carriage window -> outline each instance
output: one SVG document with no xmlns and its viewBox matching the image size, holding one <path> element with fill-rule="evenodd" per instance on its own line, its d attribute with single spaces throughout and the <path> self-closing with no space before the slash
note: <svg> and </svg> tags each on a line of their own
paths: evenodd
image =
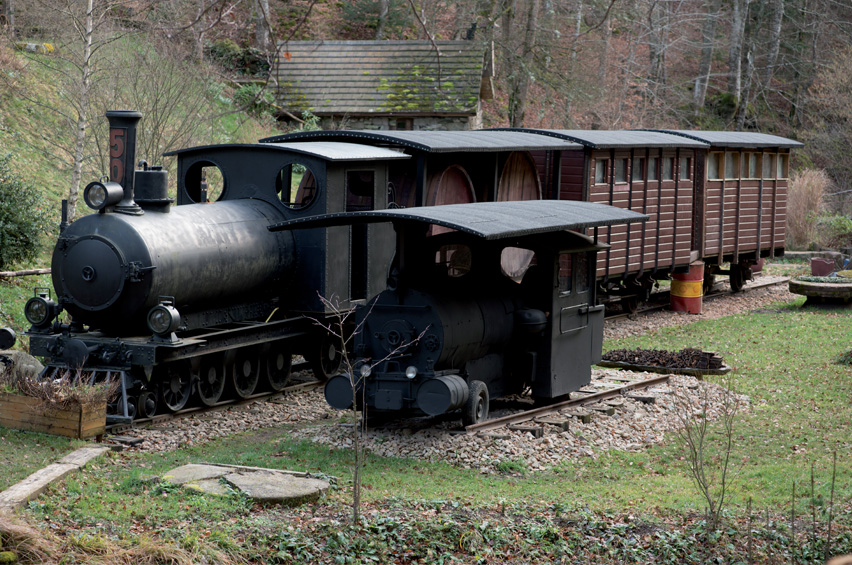
<svg viewBox="0 0 852 565">
<path fill-rule="evenodd" d="M 573 259 L 573 255 L 569 253 L 560 253 L 558 259 L 559 262 L 558 267 L 557 283 L 560 294 L 569 294 L 572 290 Z"/>
<path fill-rule="evenodd" d="M 213 162 L 201 161 L 190 166 L 187 171 L 185 178 L 185 190 L 192 201 L 197 203 L 214 202 L 220 199 L 224 191 L 224 178 L 220 169 Z"/>
<path fill-rule="evenodd" d="M 437 250 L 435 260 L 438 270 L 450 277 L 460 277 L 470 272 L 472 263 L 472 255 L 471 250 L 468 246 L 459 244 L 449 244 L 441 247 Z"/>
<path fill-rule="evenodd" d="M 775 178 L 775 154 L 765 153 L 762 156 L 762 178 L 768 179 Z"/>
<path fill-rule="evenodd" d="M 673 175 L 674 161 L 674 157 L 664 157 L 662 160 L 662 170 L 661 172 L 662 180 L 673 180 L 674 176 Z"/>
<path fill-rule="evenodd" d="M 648 164 L 647 173 L 647 177 L 649 181 L 655 181 L 659 179 L 658 172 L 658 157 L 650 157 Z"/>
<path fill-rule="evenodd" d="M 631 177 L 633 181 L 641 181 L 644 179 L 645 159 L 643 158 L 637 158 L 633 160 L 633 164 L 632 173 Z"/>
<path fill-rule="evenodd" d="M 312 171 L 302 164 L 298 163 L 293 163 L 285 166 L 281 169 L 276 177 L 275 188 L 282 202 L 291 209 L 297 210 L 305 208 L 315 200 L 318 190 L 316 178 Z"/>
<path fill-rule="evenodd" d="M 372 210 L 374 207 L 373 199 L 375 187 L 374 176 L 374 171 L 368 170 L 366 171 L 346 171 L 346 178 L 347 193 L 346 210 L 348 212 L 366 210 Z"/>
<path fill-rule="evenodd" d="M 595 159 L 595 183 L 599 184 L 608 182 L 609 174 L 609 159 Z"/>
<path fill-rule="evenodd" d="M 738 178 L 739 168 L 739 153 L 727 152 L 725 155 L 725 179 L 731 179 Z"/>
<path fill-rule="evenodd" d="M 721 153 L 712 153 L 708 156 L 707 165 L 707 179 L 721 179 L 720 159 L 722 155 Z"/>
<path fill-rule="evenodd" d="M 757 153 L 744 153 L 742 161 L 742 178 L 757 178 L 757 172 L 758 168 L 757 161 Z"/>
<path fill-rule="evenodd" d="M 614 179 L 616 183 L 627 183 L 627 159 L 619 158 L 615 160 Z"/>
<path fill-rule="evenodd" d="M 777 178 L 788 178 L 788 156 L 784 154 L 779 154 L 777 161 L 778 165 L 777 172 Z"/>
<path fill-rule="evenodd" d="M 691 169 L 692 163 L 692 159 L 688 157 L 680 157 L 680 165 L 679 176 L 680 180 L 689 180 L 692 178 Z"/>
</svg>

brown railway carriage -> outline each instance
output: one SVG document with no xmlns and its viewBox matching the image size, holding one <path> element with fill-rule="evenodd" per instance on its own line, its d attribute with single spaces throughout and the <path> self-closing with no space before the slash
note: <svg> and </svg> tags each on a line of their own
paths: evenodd
<svg viewBox="0 0 852 565">
<path fill-rule="evenodd" d="M 696 162 L 695 224 L 693 228 L 693 247 L 705 264 L 705 282 L 711 285 L 714 274 L 729 274 L 732 290 L 739 290 L 746 279 L 751 278 L 751 268 L 763 258 L 783 255 L 786 235 L 786 209 L 790 151 L 804 145 L 800 142 L 772 135 L 748 132 L 699 131 L 666 130 L 666 132 L 706 143 L 709 147 L 698 155 Z M 731 263 L 730 270 L 721 270 L 724 263 Z"/>
<path fill-rule="evenodd" d="M 557 195 L 560 199 L 598 202 L 647 214 L 651 218 L 643 225 L 608 227 L 600 240 L 612 245 L 607 252 L 599 254 L 597 274 L 610 294 L 623 294 L 630 306 L 650 290 L 654 279 L 667 278 L 672 271 L 686 269 L 696 258 L 691 233 L 694 220 L 694 167 L 697 156 L 706 149 L 707 143 L 667 133 L 643 131 L 526 130 L 579 143 L 584 149 L 580 152 L 563 152 L 557 157 L 555 153 L 538 152 L 536 156 L 541 175 L 546 178 L 553 166 L 552 160 L 560 158 Z"/>
</svg>

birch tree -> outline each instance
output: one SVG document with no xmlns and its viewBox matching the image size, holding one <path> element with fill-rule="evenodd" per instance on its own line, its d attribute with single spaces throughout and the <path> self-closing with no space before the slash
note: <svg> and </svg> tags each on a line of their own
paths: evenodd
<svg viewBox="0 0 852 565">
<path fill-rule="evenodd" d="M 695 116 L 699 114 L 705 103 L 706 95 L 711 73 L 717 25 L 722 0 L 705 0 L 705 11 L 701 30 L 700 59 L 693 95 L 693 103 Z"/>
</svg>

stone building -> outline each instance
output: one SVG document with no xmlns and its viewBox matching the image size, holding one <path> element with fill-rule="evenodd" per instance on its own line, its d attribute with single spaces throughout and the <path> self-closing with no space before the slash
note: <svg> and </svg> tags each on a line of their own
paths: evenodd
<svg viewBox="0 0 852 565">
<path fill-rule="evenodd" d="M 293 122 L 307 112 L 319 117 L 322 129 L 433 130 L 466 130 L 481 127 L 481 100 L 490 95 L 490 65 L 486 65 L 486 45 L 475 41 L 376 41 L 291 41 L 280 45 L 271 78 L 277 83 L 277 102 L 281 107 L 280 120 Z"/>
</svg>

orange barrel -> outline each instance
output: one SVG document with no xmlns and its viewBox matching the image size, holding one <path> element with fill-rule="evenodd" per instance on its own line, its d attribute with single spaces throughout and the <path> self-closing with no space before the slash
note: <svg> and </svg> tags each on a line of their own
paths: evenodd
<svg viewBox="0 0 852 565">
<path fill-rule="evenodd" d="M 689 272 L 685 273 L 676 273 L 672 275 L 671 289 L 670 294 L 670 307 L 672 311 L 696 314 L 702 313 L 702 304 L 704 273 L 704 261 L 697 261 L 690 264 Z"/>
</svg>

